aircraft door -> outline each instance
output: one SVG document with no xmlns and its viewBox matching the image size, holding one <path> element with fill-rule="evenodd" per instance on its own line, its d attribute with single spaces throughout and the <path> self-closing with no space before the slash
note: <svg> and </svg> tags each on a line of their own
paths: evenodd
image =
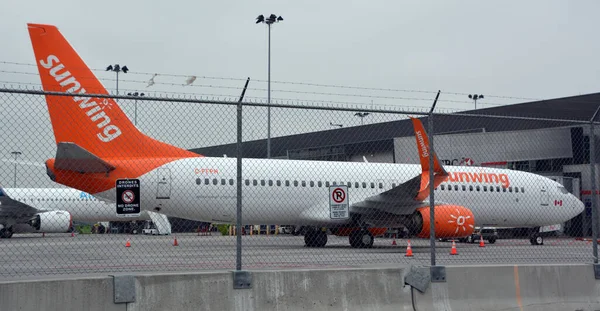
<svg viewBox="0 0 600 311">
<path fill-rule="evenodd" d="M 171 173 L 170 168 L 161 168 L 157 170 L 157 199 L 170 199 L 171 187 Z"/>
<path fill-rule="evenodd" d="M 544 206 L 548 206 L 549 204 L 549 195 L 548 190 L 546 185 L 542 185 L 541 188 L 540 193 L 541 205 Z"/>
</svg>

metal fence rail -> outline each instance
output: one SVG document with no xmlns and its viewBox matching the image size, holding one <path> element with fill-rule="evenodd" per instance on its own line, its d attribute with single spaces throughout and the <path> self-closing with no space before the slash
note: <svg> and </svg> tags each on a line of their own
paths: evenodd
<svg viewBox="0 0 600 311">
<path fill-rule="evenodd" d="M 2 246 L 0 278 L 34 275 L 150 271 L 184 271 L 204 269 L 237 269 L 344 266 L 383 264 L 437 265 L 508 263 L 597 263 L 596 165 L 594 115 L 588 120 L 553 119 L 532 115 L 514 116 L 393 110 L 271 104 L 271 159 L 267 159 L 265 103 L 178 98 L 72 94 L 0 88 L 1 127 L 0 204 Z M 116 214 L 134 212 L 139 201 L 141 212 L 134 217 Z"/>
</svg>

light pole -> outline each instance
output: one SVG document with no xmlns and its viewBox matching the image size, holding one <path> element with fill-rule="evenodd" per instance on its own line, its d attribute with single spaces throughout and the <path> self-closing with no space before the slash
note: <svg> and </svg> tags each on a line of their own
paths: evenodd
<svg viewBox="0 0 600 311">
<path fill-rule="evenodd" d="M 122 67 L 118 64 L 113 65 L 109 65 L 106 69 L 106 71 L 112 71 L 116 72 L 116 95 L 120 94 L 119 93 L 118 90 L 119 72 L 123 71 L 121 72 L 127 73 L 129 70 L 126 65 Z"/>
<path fill-rule="evenodd" d="M 137 97 L 134 101 L 134 125 L 138 126 L 137 125 Z M 128 96 L 142 97 L 146 95 L 143 93 L 133 92 L 135 93 L 127 93 Z"/>
<path fill-rule="evenodd" d="M 369 115 L 371 113 L 365 112 L 358 112 L 353 115 L 356 116 L 357 116 L 361 118 L 361 125 L 363 125 L 363 118 Z"/>
<path fill-rule="evenodd" d="M 14 151 L 10 153 L 13 154 L 15 158 L 14 169 L 14 182 L 13 187 L 16 188 L 17 174 L 17 162 L 18 156 L 22 154 L 22 152 L 18 151 Z"/>
<path fill-rule="evenodd" d="M 483 95 L 479 94 L 480 95 L 476 94 L 469 94 L 468 97 L 473 100 L 475 105 L 475 109 L 477 109 L 477 108 L 476 104 L 478 99 L 483 99 L 484 97 Z"/>
<path fill-rule="evenodd" d="M 276 16 L 275 14 L 271 14 L 266 20 L 263 15 L 259 15 L 256 19 L 256 24 L 261 23 L 266 23 L 268 26 L 268 107 L 267 105 L 268 111 L 268 127 L 267 150 L 267 158 L 271 158 L 271 143 L 270 139 L 271 135 L 271 127 L 270 123 L 271 119 L 270 110 L 270 74 L 271 76 L 270 67 L 270 59 L 271 35 L 270 37 L 271 31 L 271 25 L 277 22 L 283 21 L 283 18 L 280 16 Z"/>
</svg>

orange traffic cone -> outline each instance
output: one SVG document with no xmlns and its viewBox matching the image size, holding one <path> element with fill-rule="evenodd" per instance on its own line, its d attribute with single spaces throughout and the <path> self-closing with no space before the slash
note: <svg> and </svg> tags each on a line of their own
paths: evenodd
<svg viewBox="0 0 600 311">
<path fill-rule="evenodd" d="M 479 247 L 485 247 L 484 241 L 482 236 L 480 236 L 480 240 Z"/>
<path fill-rule="evenodd" d="M 450 255 L 458 255 L 458 253 L 456 247 L 455 241 L 453 239 L 452 243 L 452 247 L 451 250 Z"/>
<path fill-rule="evenodd" d="M 407 250 L 405 256 L 408 257 L 413 257 L 413 251 L 412 253 L 411 243 L 409 239 L 408 241 Z"/>
<path fill-rule="evenodd" d="M 175 236 L 173 246 L 178 246 L 178 242 L 176 237 Z"/>
<path fill-rule="evenodd" d="M 74 237 L 75 236 L 74 232 L 71 232 L 71 237 Z"/>
<path fill-rule="evenodd" d="M 131 246 L 130 239 L 128 238 L 126 243 L 125 246 L 126 247 L 130 247 Z"/>
<path fill-rule="evenodd" d="M 393 235 L 393 240 L 392 245 L 395 246 L 397 245 L 396 240 L 396 234 Z"/>
</svg>

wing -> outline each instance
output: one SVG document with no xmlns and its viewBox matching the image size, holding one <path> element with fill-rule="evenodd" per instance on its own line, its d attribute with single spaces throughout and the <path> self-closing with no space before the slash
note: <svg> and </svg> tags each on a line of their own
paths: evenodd
<svg viewBox="0 0 600 311">
<path fill-rule="evenodd" d="M 28 220 L 36 214 L 43 211 L 39 210 L 21 202 L 14 200 L 8 196 L 4 190 L 0 187 L 0 220 L 4 223 L 19 223 L 24 222 Z"/>
<path fill-rule="evenodd" d="M 436 154 L 432 154 L 429 149 L 429 140 L 420 119 L 412 118 L 417 146 L 419 152 L 420 162 L 422 170 L 421 174 L 416 176 L 401 184 L 393 188 L 373 196 L 367 197 L 362 201 L 352 204 L 351 209 L 351 213 L 356 214 L 360 214 L 367 219 L 376 215 L 399 215 L 407 215 L 411 214 L 418 208 L 428 205 L 428 202 L 424 200 L 429 196 L 430 178 L 429 173 L 430 163 L 430 156 L 433 156 L 434 188 L 444 181 L 448 178 L 448 174 L 441 164 Z"/>
</svg>

